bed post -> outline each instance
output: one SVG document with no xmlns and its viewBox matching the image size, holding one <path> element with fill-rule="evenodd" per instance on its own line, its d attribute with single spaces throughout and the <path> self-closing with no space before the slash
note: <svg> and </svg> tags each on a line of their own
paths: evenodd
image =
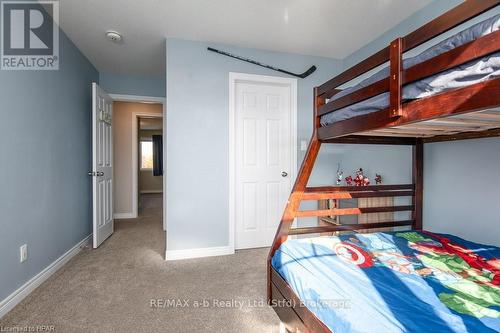
<svg viewBox="0 0 500 333">
<path fill-rule="evenodd" d="M 390 102 L 390 113 L 391 117 L 398 117 L 402 115 L 402 56 L 403 42 L 402 38 L 398 38 L 390 44 L 390 78 L 389 82 Z"/>
<path fill-rule="evenodd" d="M 300 205 L 302 195 L 306 189 L 308 181 L 312 172 L 316 159 L 320 149 L 321 143 L 318 139 L 317 129 L 320 127 L 320 118 L 318 115 L 318 110 L 325 102 L 325 97 L 317 95 L 319 91 L 317 87 L 314 88 L 314 105 L 313 132 L 304 159 L 302 163 L 290 195 L 277 231 L 270 251 L 268 256 L 267 267 L 267 290 L 268 302 L 272 301 L 271 262 L 272 258 L 275 252 L 279 247 L 286 240 Z"/>
<path fill-rule="evenodd" d="M 423 155 L 424 148 L 423 139 L 417 139 L 417 141 L 413 147 L 413 169 L 412 173 L 413 183 L 415 187 L 415 194 L 413 198 L 413 202 L 414 210 L 413 208 L 412 218 L 414 221 L 412 229 L 417 230 L 422 230 L 423 225 L 422 224 L 423 198 L 423 165 L 424 153 Z"/>
</svg>

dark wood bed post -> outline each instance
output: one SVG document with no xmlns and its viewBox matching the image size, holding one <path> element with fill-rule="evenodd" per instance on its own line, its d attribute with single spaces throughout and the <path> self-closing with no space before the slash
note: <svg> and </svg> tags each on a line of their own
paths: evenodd
<svg viewBox="0 0 500 333">
<path fill-rule="evenodd" d="M 424 152 L 424 144 L 422 139 L 418 139 L 413 148 L 413 153 L 412 151 L 413 159 L 413 168 L 412 173 L 413 183 L 415 187 L 415 194 L 413 197 L 413 208 L 412 218 L 414 221 L 412 229 L 417 230 L 422 230 L 423 226 L 422 220 L 423 208 L 423 174 Z"/>
<path fill-rule="evenodd" d="M 390 78 L 389 82 L 390 102 L 390 113 L 391 117 L 400 117 L 402 114 L 402 50 L 402 38 L 398 38 L 390 44 L 389 58 L 390 60 Z"/>
<path fill-rule="evenodd" d="M 297 177 L 290 195 L 281 220 L 270 251 L 268 256 L 267 267 L 267 289 L 268 303 L 272 298 L 271 265 L 272 257 L 281 244 L 287 239 L 289 232 L 300 206 L 301 198 L 306 188 L 322 143 L 318 139 L 317 129 L 320 127 L 320 116 L 318 116 L 318 110 L 325 102 L 325 98 L 318 95 L 318 88 L 314 87 L 314 93 L 313 132 L 304 158 L 298 173 Z"/>
</svg>

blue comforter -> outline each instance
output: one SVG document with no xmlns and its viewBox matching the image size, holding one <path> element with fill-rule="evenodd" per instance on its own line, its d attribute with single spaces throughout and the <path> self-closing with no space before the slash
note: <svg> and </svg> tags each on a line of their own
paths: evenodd
<svg viewBox="0 0 500 333">
<path fill-rule="evenodd" d="M 403 89 L 403 100 L 409 100 L 427 97 L 452 89 L 463 87 L 498 77 L 500 77 L 500 51 L 464 64 L 416 82 L 406 85 Z M 403 68 L 409 68 L 478 38 L 498 30 L 500 26 L 500 14 L 472 26 L 455 35 L 440 42 L 414 57 L 404 59 Z M 384 93 L 363 101 L 321 116 L 321 125 L 325 126 L 343 120 L 386 109 L 389 105 L 389 93 Z M 375 74 L 356 85 L 346 89 L 334 96 L 331 100 L 335 100 L 389 76 L 389 68 L 386 67 Z"/>
<path fill-rule="evenodd" d="M 383 333 L 404 332 L 500 332 L 500 248 L 473 243 L 453 236 L 411 231 L 402 232 L 344 235 L 337 237 L 323 237 L 289 240 L 283 243 L 272 259 L 272 266 L 284 278 L 307 307 L 334 333 L 354 332 L 379 332 Z"/>
</svg>

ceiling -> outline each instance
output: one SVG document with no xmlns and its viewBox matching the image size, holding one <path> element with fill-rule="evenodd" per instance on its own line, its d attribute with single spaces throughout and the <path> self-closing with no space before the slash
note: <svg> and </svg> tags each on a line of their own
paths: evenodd
<svg viewBox="0 0 500 333">
<path fill-rule="evenodd" d="M 162 75 L 165 70 L 165 36 L 191 40 L 226 43 L 244 47 L 301 54 L 321 56 L 343 59 L 434 0 L 207 0 L 60 0 L 60 22 L 62 29 L 100 71 L 118 74 L 139 75 Z M 116 30 L 125 36 L 122 44 L 113 44 L 105 39 L 106 30 Z"/>
</svg>

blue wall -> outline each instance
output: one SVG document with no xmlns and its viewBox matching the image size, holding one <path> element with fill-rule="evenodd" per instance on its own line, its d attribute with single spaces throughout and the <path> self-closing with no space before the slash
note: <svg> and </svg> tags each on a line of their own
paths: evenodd
<svg viewBox="0 0 500 333">
<path fill-rule="evenodd" d="M 168 135 L 166 145 L 167 169 L 167 250 L 174 250 L 224 246 L 228 246 L 228 152 L 229 146 L 228 125 L 229 72 L 239 72 L 279 76 L 279 73 L 208 52 L 206 43 L 167 39 L 167 115 L 166 126 Z M 306 79 L 298 79 L 298 140 L 309 140 L 312 129 L 313 86 L 324 82 L 341 69 L 340 61 L 324 58 L 269 52 L 223 45 L 209 44 L 212 46 L 293 71 L 301 72 L 313 64 L 318 67 L 318 71 Z M 298 161 L 303 160 L 304 152 L 299 152 Z"/>
<path fill-rule="evenodd" d="M 424 152 L 425 165 L 424 170 L 424 225 L 427 229 L 438 232 L 452 233 L 465 238 L 489 244 L 500 245 L 500 138 L 483 138 L 485 139 L 458 141 L 451 143 L 446 142 L 426 144 Z"/>
<path fill-rule="evenodd" d="M 0 210 L 1 214 L 0 249 L 0 301 L 5 298 L 90 234 L 92 222 L 91 209 L 91 179 L 86 174 L 91 168 L 91 82 L 99 79 L 97 71 L 61 31 L 60 38 L 60 71 L 0 71 L 0 131 L 2 138 L 0 145 L 2 160 L 0 167 Z M 19 263 L 19 247 L 23 244 L 28 244 L 28 261 Z"/>
<path fill-rule="evenodd" d="M 111 94 L 119 94 L 145 96 L 160 97 L 165 97 L 166 92 L 165 83 L 165 75 L 157 76 L 135 76 L 119 75 L 107 73 L 100 73 L 99 80 L 100 86 L 107 92 Z"/>
<path fill-rule="evenodd" d="M 388 45 L 396 38 L 403 36 L 419 27 L 450 9 L 456 6 L 462 2 L 462 0 L 434 0 L 434 1 L 402 22 L 358 50 L 343 60 L 343 65 L 347 68 L 354 65 Z"/>
<path fill-rule="evenodd" d="M 500 245 L 500 230 L 497 225 L 500 215 L 498 204 L 500 197 L 500 155 L 496 152 L 500 151 L 500 138 L 425 144 L 424 191 L 424 228 L 432 231 L 452 233 L 479 242 Z M 349 170 L 356 167 L 356 163 L 367 168 L 377 170 L 393 178 L 408 178 L 408 169 L 411 162 L 409 153 L 393 147 L 361 147 L 344 154 L 341 159 Z M 436 0 L 375 40 L 342 61 L 346 69 L 384 47 L 399 36 L 403 36 L 460 3 L 460 0 Z M 440 40 L 468 26 L 500 12 L 500 6 L 497 7 L 458 27 L 433 41 Z M 390 159 L 383 154 L 379 155 L 383 149 L 389 150 L 393 153 Z M 418 52 L 428 46 L 433 42 L 429 42 L 410 53 Z M 394 168 L 395 160 L 397 164 L 398 168 Z"/>
</svg>

